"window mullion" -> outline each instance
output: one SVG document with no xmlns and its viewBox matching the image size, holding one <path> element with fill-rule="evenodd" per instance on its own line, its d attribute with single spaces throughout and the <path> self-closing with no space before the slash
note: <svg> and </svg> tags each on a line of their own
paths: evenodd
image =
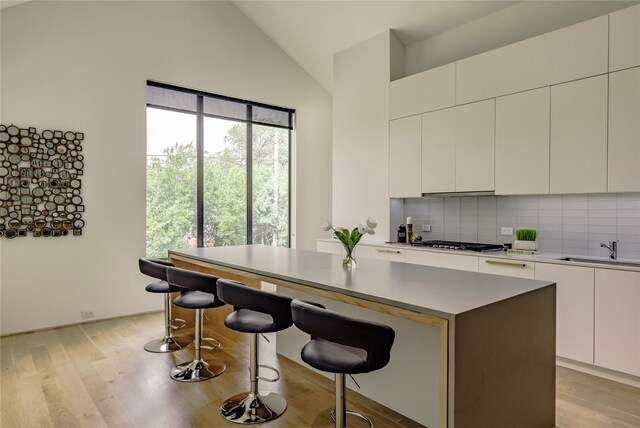
<svg viewBox="0 0 640 428">
<path fill-rule="evenodd" d="M 246 145 L 247 149 L 246 156 L 246 194 L 247 220 L 246 225 L 247 229 L 246 233 L 247 239 L 247 244 L 252 244 L 253 240 L 253 200 L 252 196 L 253 184 L 252 170 L 253 164 L 252 135 L 252 125 L 249 121 L 247 124 L 247 130 L 246 134 L 247 138 Z M 252 106 L 247 104 L 247 118 L 252 119 Z"/>
<path fill-rule="evenodd" d="M 204 161 L 203 163 L 204 155 L 204 103 L 203 96 L 199 95 L 197 98 L 197 120 L 196 143 L 197 162 L 196 164 L 197 186 L 196 198 L 197 200 L 197 223 L 196 227 L 197 233 L 197 247 L 204 247 Z"/>
</svg>

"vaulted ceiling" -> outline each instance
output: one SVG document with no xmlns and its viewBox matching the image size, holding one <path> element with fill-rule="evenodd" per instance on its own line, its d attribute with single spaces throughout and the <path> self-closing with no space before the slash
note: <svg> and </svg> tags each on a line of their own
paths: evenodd
<svg viewBox="0 0 640 428">
<path fill-rule="evenodd" d="M 467 38 L 484 37 L 492 32 L 491 40 L 499 40 L 504 45 L 570 25 L 629 6 L 638 2 L 622 1 L 459 1 L 367 1 L 329 1 L 307 0 L 303 1 L 233 0 L 234 4 L 269 37 L 329 92 L 332 88 L 332 66 L 333 54 L 355 45 L 388 29 L 392 29 L 405 46 L 426 39 L 467 24 L 471 30 L 464 33 Z"/>
</svg>

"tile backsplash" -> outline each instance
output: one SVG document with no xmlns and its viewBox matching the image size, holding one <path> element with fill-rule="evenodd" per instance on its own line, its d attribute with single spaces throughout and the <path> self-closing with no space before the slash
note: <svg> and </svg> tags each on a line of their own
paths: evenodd
<svg viewBox="0 0 640 428">
<path fill-rule="evenodd" d="M 395 200 L 392 204 L 392 219 L 397 223 L 409 216 L 413 217 L 414 233 L 422 236 L 424 240 L 437 239 L 472 242 L 495 243 L 513 242 L 515 236 L 501 236 L 501 227 L 507 227 L 518 228 L 534 228 L 538 230 L 538 246 L 541 251 L 577 255 L 608 257 L 608 251 L 599 245 L 604 241 L 618 240 L 618 258 L 631 259 L 640 259 L 640 193 L 620 193 L 614 194 L 553 195 L 525 196 L 494 196 L 430 197 Z M 431 224 L 431 232 L 422 232 L 422 224 Z M 391 224 L 392 235 L 399 224 Z"/>
</svg>

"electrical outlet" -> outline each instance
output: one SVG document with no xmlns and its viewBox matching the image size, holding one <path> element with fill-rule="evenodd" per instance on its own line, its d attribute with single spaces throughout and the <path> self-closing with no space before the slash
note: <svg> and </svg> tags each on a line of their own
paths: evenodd
<svg viewBox="0 0 640 428">
<path fill-rule="evenodd" d="M 95 316 L 95 311 L 93 310 L 84 310 L 83 312 L 82 310 L 80 315 L 82 319 L 87 319 L 96 317 Z"/>
<path fill-rule="evenodd" d="M 422 224 L 422 232 L 430 232 L 431 230 L 431 225 L 429 224 Z"/>
<path fill-rule="evenodd" d="M 501 227 L 501 235 L 508 236 L 512 236 L 513 234 L 513 228 L 511 227 Z"/>
</svg>

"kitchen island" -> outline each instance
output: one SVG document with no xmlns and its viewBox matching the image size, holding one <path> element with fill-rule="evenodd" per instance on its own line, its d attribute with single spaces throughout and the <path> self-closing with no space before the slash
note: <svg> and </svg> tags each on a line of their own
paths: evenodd
<svg viewBox="0 0 640 428">
<path fill-rule="evenodd" d="M 190 249 L 170 251 L 170 258 L 177 266 L 242 280 L 253 286 L 264 282 L 276 285 L 278 293 L 320 302 L 333 310 L 389 324 L 396 330 L 397 335 L 389 366 L 383 370 L 358 377 L 363 394 L 427 426 L 434 427 L 552 427 L 555 423 L 555 284 L 551 283 L 376 260 L 360 260 L 355 271 L 342 268 L 340 256 L 300 250 L 252 245 L 245 246 Z M 292 327 L 277 336 L 277 353 L 299 362 L 299 351 L 308 338 Z"/>
</svg>

